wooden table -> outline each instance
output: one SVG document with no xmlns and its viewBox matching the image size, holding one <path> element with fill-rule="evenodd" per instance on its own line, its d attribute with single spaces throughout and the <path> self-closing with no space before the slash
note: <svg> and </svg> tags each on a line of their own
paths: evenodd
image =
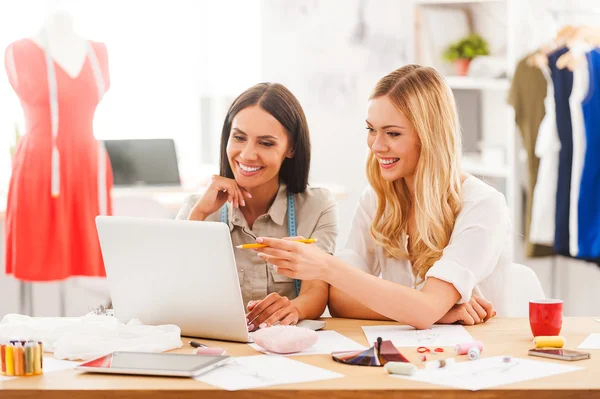
<svg viewBox="0 0 600 399">
<path fill-rule="evenodd" d="M 0 398 L 104 399 L 109 398 L 221 398 L 343 398 L 403 398 L 426 397 L 439 399 L 472 397 L 491 398 L 534 398 L 600 397 L 600 351 L 592 351 L 592 359 L 572 363 L 585 368 L 579 371 L 500 387 L 491 390 L 474 392 L 463 391 L 441 386 L 389 377 L 382 368 L 351 366 L 334 362 L 329 355 L 298 356 L 292 359 L 344 374 L 345 378 L 323 381 L 264 388 L 255 390 L 227 392 L 191 379 L 117 376 L 87 374 L 72 370 L 52 373 L 37 377 L 23 378 L 0 382 Z M 527 319 L 494 318 L 485 324 L 467 328 L 471 335 L 485 344 L 483 356 L 510 355 L 514 357 L 527 357 L 527 351 L 531 346 L 532 338 Z M 600 332 L 600 323 L 591 318 L 565 318 L 562 333 L 567 341 L 567 348 L 575 348 L 592 332 Z M 326 319 L 328 329 L 336 331 L 364 345 L 368 345 L 360 327 L 364 325 L 379 325 L 391 323 L 342 319 Z M 211 345 L 225 347 L 230 355 L 252 355 L 258 353 L 245 344 L 225 343 L 203 340 L 197 340 Z M 413 362 L 419 364 L 416 348 L 401 348 L 401 352 Z M 187 344 L 188 340 L 184 339 L 185 347 L 174 352 L 188 353 L 192 350 Z M 535 357 L 541 361 L 556 361 Z M 452 348 L 447 348 L 446 353 L 450 355 Z M 456 359 L 462 361 L 467 357 L 463 356 Z"/>
</svg>

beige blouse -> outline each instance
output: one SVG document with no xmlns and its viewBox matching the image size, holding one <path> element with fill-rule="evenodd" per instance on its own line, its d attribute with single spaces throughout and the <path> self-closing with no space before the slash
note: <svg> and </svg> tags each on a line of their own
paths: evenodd
<svg viewBox="0 0 600 399">
<path fill-rule="evenodd" d="M 274 272 L 272 266 L 259 258 L 256 252 L 246 249 L 238 249 L 234 246 L 255 242 L 258 237 L 270 237 L 281 238 L 289 236 L 287 218 L 287 192 L 285 183 L 281 183 L 275 200 L 267 213 L 257 218 L 251 230 L 242 213 L 239 209 L 232 209 L 231 204 L 227 204 L 229 209 L 228 213 L 231 235 L 243 299 L 245 304 L 252 300 L 260 300 L 272 292 L 276 292 L 291 299 L 296 297 L 295 286 L 293 279 Z M 304 193 L 294 194 L 296 208 L 297 234 L 306 238 L 314 238 L 318 239 L 317 245 L 330 254 L 334 253 L 337 234 L 337 211 L 334 196 L 326 189 L 308 187 Z M 201 195 L 193 195 L 187 198 L 176 218 L 186 220 Z M 207 217 L 206 221 L 220 222 L 220 209 Z"/>
</svg>

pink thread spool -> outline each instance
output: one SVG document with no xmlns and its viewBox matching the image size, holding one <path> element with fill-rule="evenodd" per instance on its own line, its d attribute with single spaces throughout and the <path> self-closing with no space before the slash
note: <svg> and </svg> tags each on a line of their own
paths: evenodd
<svg viewBox="0 0 600 399">
<path fill-rule="evenodd" d="M 478 348 L 480 352 L 482 352 L 484 346 L 482 342 L 480 341 L 475 341 L 471 342 L 468 342 L 461 344 L 456 345 L 455 350 L 458 355 L 466 355 L 468 352 L 472 347 L 476 347 Z"/>
</svg>

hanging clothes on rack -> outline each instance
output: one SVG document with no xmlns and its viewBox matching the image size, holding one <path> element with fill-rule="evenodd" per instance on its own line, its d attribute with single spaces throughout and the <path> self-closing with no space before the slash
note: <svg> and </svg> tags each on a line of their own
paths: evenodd
<svg viewBox="0 0 600 399">
<path fill-rule="evenodd" d="M 509 93 L 508 102 L 515 110 L 515 121 L 518 127 L 527 156 L 528 178 L 528 184 L 526 192 L 525 233 L 525 257 L 541 257 L 553 255 L 554 251 L 551 245 L 541 245 L 539 241 L 530 241 L 534 191 L 537 182 L 540 160 L 536 154 L 536 147 L 540 125 L 546 113 L 544 102 L 547 94 L 547 82 L 541 70 L 528 62 L 529 56 L 522 59 L 518 64 L 516 68 Z"/>
<path fill-rule="evenodd" d="M 573 70 L 573 87 L 569 101 L 572 125 L 573 149 L 571 179 L 570 195 L 569 236 L 569 250 L 571 256 L 577 257 L 579 252 L 578 241 L 578 228 L 579 222 L 578 209 L 580 193 L 580 185 L 586 147 L 585 130 L 582 103 L 588 92 L 588 77 L 589 75 L 587 63 L 584 57 L 584 62 L 579 63 L 577 67 Z"/>
<path fill-rule="evenodd" d="M 557 127 L 561 146 L 559 153 L 558 175 L 556 197 L 555 228 L 554 249 L 559 255 L 570 256 L 569 245 L 569 229 L 570 195 L 572 164 L 573 147 L 572 124 L 569 100 L 573 86 L 573 72 L 566 69 L 559 69 L 556 64 L 559 57 L 569 50 L 564 47 L 548 55 L 548 62 L 554 87 L 555 106 Z"/>
<path fill-rule="evenodd" d="M 556 198 L 558 175 L 559 152 L 561 147 L 556 124 L 556 113 L 554 95 L 554 87 L 550 71 L 547 65 L 541 65 L 540 69 L 546 81 L 547 87 L 547 93 L 544 101 L 545 115 L 540 125 L 535 150 L 535 154 L 540 160 L 537 179 L 533 193 L 532 216 L 529 238 L 532 243 L 542 244 L 553 247 L 554 242 L 555 228 Z"/>
<path fill-rule="evenodd" d="M 596 48 L 586 54 L 587 63 L 589 74 L 589 87 L 587 95 L 582 102 L 583 116 L 585 128 L 586 149 L 584 159 L 584 164 L 581 177 L 578 209 L 579 211 L 579 224 L 578 228 L 579 238 L 579 257 L 600 259 L 600 160 L 597 153 L 600 148 L 600 49 Z"/>
</svg>

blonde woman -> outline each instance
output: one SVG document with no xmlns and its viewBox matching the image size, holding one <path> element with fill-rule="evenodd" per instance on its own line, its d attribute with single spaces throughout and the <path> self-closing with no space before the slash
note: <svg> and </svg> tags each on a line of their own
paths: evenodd
<svg viewBox="0 0 600 399">
<path fill-rule="evenodd" d="M 329 308 L 333 316 L 368 319 L 391 319 L 420 328 L 426 328 L 435 323 L 477 324 L 505 311 L 505 273 L 510 262 L 507 249 L 510 232 L 509 212 L 503 195 L 477 178 L 460 172 L 461 134 L 453 95 L 443 78 L 433 69 L 416 65 L 408 65 L 389 74 L 380 80 L 370 97 L 366 122 L 367 140 L 370 151 L 367 163 L 367 174 L 370 185 L 363 193 L 356 210 L 348 243 L 338 257 L 331 256 L 314 246 L 269 238 L 258 238 L 257 242 L 270 246 L 259 251 L 262 258 L 276 266 L 280 274 L 304 280 L 322 280 L 330 284 Z"/>
</svg>

